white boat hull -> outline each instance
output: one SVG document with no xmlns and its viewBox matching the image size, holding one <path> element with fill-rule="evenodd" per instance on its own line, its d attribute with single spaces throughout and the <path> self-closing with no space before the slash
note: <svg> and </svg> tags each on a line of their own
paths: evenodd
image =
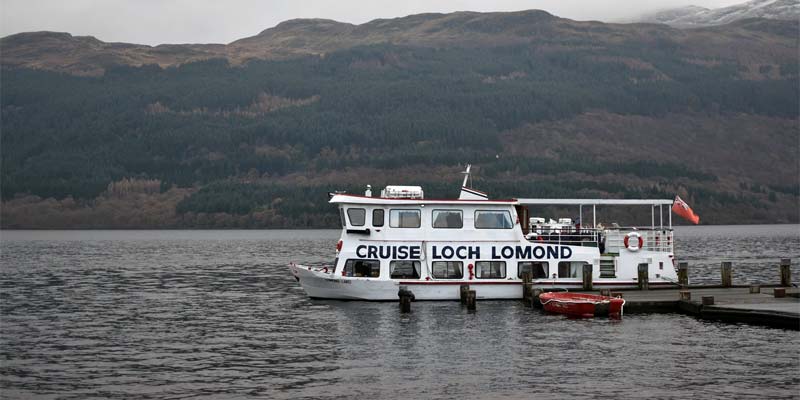
<svg viewBox="0 0 800 400">
<path fill-rule="evenodd" d="M 309 297 L 324 299 L 383 301 L 397 301 L 400 286 L 406 286 L 414 295 L 416 300 L 460 300 L 460 285 L 469 284 L 471 290 L 475 290 L 478 299 L 522 299 L 522 283 L 517 280 L 499 280 L 495 281 L 443 280 L 432 281 L 416 280 L 394 280 L 363 278 L 351 278 L 333 275 L 330 271 L 320 268 L 291 264 L 289 268 Z M 582 282 L 578 280 L 534 280 L 533 288 L 578 290 L 582 288 Z M 634 281 L 604 280 L 594 280 L 595 289 L 628 289 L 637 288 L 638 284 Z M 665 287 L 676 286 L 673 282 L 665 280 L 649 281 L 650 287 Z"/>
</svg>

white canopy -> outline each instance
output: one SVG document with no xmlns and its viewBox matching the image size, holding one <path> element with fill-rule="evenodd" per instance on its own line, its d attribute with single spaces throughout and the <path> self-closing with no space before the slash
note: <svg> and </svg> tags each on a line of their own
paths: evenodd
<svg viewBox="0 0 800 400">
<path fill-rule="evenodd" d="M 670 199 L 545 199 L 523 198 L 517 199 L 519 204 L 534 205 L 650 205 L 654 206 L 663 205 L 672 205 L 674 200 Z"/>
</svg>

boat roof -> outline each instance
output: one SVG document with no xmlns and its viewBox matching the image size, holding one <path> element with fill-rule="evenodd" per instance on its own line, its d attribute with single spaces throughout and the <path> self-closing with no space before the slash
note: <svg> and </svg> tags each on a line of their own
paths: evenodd
<svg viewBox="0 0 800 400">
<path fill-rule="evenodd" d="M 447 199 L 419 199 L 397 198 L 371 197 L 351 194 L 334 194 L 328 203 L 361 204 L 371 204 L 375 205 L 379 204 L 392 205 L 410 205 L 433 204 L 465 204 L 488 205 L 513 205 L 517 204 L 517 200 L 513 199 L 505 200 L 469 200 Z"/>
<path fill-rule="evenodd" d="M 552 198 L 548 199 L 525 198 L 502 200 L 469 200 L 447 199 L 418 199 L 396 198 L 370 197 L 361 195 L 337 193 L 330 198 L 330 203 L 338 204 L 342 203 L 351 204 L 377 204 L 400 205 L 441 204 L 468 204 L 491 205 L 610 205 L 649 205 L 653 206 L 664 205 L 673 205 L 673 199 L 556 199 Z"/>
<path fill-rule="evenodd" d="M 654 205 L 672 205 L 675 200 L 669 199 L 551 199 L 521 198 L 517 200 L 518 204 L 525 205 Z"/>
</svg>

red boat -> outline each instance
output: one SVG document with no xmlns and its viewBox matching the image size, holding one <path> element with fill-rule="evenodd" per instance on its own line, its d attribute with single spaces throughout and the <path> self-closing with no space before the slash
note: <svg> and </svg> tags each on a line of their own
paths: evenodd
<svg viewBox="0 0 800 400">
<path fill-rule="evenodd" d="M 612 297 L 590 294 L 563 292 L 546 292 L 539 296 L 540 301 L 544 309 L 549 312 L 565 314 L 572 316 L 588 318 L 598 316 L 604 316 L 621 317 L 625 300 L 620 297 Z"/>
</svg>

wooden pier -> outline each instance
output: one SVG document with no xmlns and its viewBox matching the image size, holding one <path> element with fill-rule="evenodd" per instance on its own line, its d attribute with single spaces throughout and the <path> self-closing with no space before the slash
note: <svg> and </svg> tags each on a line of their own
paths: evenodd
<svg viewBox="0 0 800 400">
<path fill-rule="evenodd" d="M 722 262 L 721 267 L 721 285 L 697 286 L 680 285 L 673 289 L 648 289 L 646 283 L 640 286 L 640 290 L 629 290 L 612 292 L 600 291 L 600 295 L 622 296 L 626 301 L 624 308 L 624 314 L 651 313 L 683 313 L 703 319 L 737 323 L 756 324 L 789 329 L 800 330 L 800 289 L 791 284 L 790 259 L 782 259 L 779 266 L 780 284 L 736 286 L 732 284 L 732 262 Z M 688 267 L 684 262 L 679 267 L 679 281 L 683 283 L 688 279 Z M 538 306 L 538 295 L 542 292 L 537 290 L 530 294 L 530 303 L 534 306 Z M 592 291 L 584 291 L 584 293 L 599 293 Z"/>
<path fill-rule="evenodd" d="M 753 293 L 750 286 L 738 287 L 694 287 L 687 289 L 665 289 L 642 291 L 633 290 L 620 292 L 625 300 L 624 314 L 677 312 L 694 316 L 702 319 L 753 324 L 800 330 L 800 290 L 794 289 L 759 286 L 759 293 Z M 785 289 L 785 297 L 775 297 L 774 290 Z"/>
<path fill-rule="evenodd" d="M 679 279 L 674 288 L 649 288 L 647 275 L 641 273 L 639 289 L 618 290 L 611 292 L 607 289 L 596 291 L 592 290 L 592 271 L 585 267 L 583 271 L 583 288 L 577 292 L 624 298 L 626 302 L 623 309 L 624 314 L 661 313 L 681 313 L 708 320 L 761 325 L 789 329 L 800 330 L 800 289 L 791 283 L 790 259 L 782 259 L 779 266 L 780 284 L 752 285 L 732 285 L 732 262 L 723 262 L 721 266 L 721 285 L 690 286 L 686 284 L 688 280 L 688 264 L 680 263 L 678 269 Z M 522 302 L 536 308 L 542 308 L 538 295 L 554 289 L 535 288 L 529 272 L 522 275 Z M 460 286 L 460 303 L 472 311 L 476 310 L 476 290 L 470 288 L 469 284 L 465 283 Z M 401 287 L 399 294 L 402 312 L 410 312 L 413 295 L 406 287 Z"/>
</svg>

